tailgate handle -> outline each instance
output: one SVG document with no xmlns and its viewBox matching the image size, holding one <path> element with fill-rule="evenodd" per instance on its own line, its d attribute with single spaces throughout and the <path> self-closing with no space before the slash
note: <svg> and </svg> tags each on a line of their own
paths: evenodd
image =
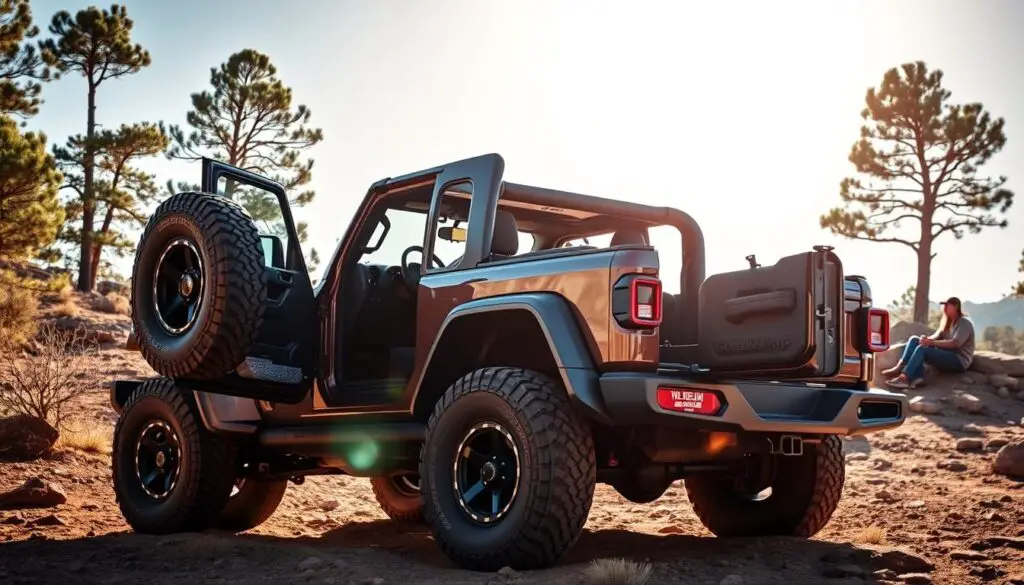
<svg viewBox="0 0 1024 585">
<path fill-rule="evenodd" d="M 737 323 L 758 315 L 777 313 L 790 313 L 796 308 L 796 296 L 793 289 L 762 293 L 730 299 L 724 302 L 725 317 L 729 322 Z"/>
</svg>

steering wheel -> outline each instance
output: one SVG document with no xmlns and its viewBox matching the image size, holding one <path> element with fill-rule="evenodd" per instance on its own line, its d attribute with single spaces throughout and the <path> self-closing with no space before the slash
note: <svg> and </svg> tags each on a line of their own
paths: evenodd
<svg viewBox="0 0 1024 585">
<path fill-rule="evenodd" d="M 416 252 L 423 254 L 423 247 L 418 245 L 408 247 L 402 254 L 401 259 L 401 267 L 404 281 L 407 287 L 415 294 L 421 277 L 421 263 L 412 262 L 408 262 L 409 254 Z M 441 268 L 445 267 L 444 263 L 434 254 L 432 254 L 432 262 L 436 267 Z"/>
</svg>

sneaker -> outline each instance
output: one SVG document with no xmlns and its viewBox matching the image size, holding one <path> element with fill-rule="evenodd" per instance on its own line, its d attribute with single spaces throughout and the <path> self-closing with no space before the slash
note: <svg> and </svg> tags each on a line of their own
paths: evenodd
<svg viewBox="0 0 1024 585">
<path fill-rule="evenodd" d="M 920 386 L 926 385 L 925 384 L 925 379 L 923 378 L 919 378 L 909 383 L 909 387 L 910 389 L 914 389 Z"/>
<path fill-rule="evenodd" d="M 902 364 L 898 364 L 893 367 L 883 371 L 882 372 L 883 375 L 889 377 L 896 376 L 901 373 L 903 368 Z"/>
<path fill-rule="evenodd" d="M 910 385 L 905 379 L 899 378 L 894 378 L 886 382 L 889 387 L 897 389 L 906 389 L 910 387 Z"/>
</svg>

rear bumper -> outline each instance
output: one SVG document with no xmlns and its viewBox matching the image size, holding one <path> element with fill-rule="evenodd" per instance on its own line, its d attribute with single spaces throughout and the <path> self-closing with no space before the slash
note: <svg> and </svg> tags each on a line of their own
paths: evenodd
<svg viewBox="0 0 1024 585">
<path fill-rule="evenodd" d="M 831 434 L 847 436 L 862 435 L 900 426 L 906 418 L 908 400 L 906 395 L 880 390 L 858 390 L 807 385 L 754 381 L 736 381 L 709 383 L 684 378 L 639 374 L 616 373 L 600 376 L 600 389 L 613 425 L 651 425 L 684 427 L 714 430 L 797 434 Z M 713 416 L 670 411 L 660 407 L 656 398 L 658 386 L 715 392 L 724 406 Z"/>
</svg>

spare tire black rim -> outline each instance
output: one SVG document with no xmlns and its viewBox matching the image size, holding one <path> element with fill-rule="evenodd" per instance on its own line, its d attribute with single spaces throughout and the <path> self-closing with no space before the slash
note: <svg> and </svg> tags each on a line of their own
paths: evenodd
<svg viewBox="0 0 1024 585">
<path fill-rule="evenodd" d="M 520 459 L 518 449 L 512 436 L 502 425 L 492 422 L 485 422 L 472 426 L 456 449 L 454 469 L 454 487 L 460 507 L 467 516 L 476 522 L 484 524 L 492 524 L 502 519 L 512 507 L 518 491 L 520 471 Z"/>
<path fill-rule="evenodd" d="M 203 266 L 202 258 L 196 246 L 186 238 L 177 238 L 168 243 L 160 255 L 153 278 L 153 294 L 155 313 L 162 328 L 172 335 L 181 335 L 187 332 L 195 323 L 201 308 L 204 289 Z"/>
<path fill-rule="evenodd" d="M 136 475 L 144 492 L 150 497 L 156 500 L 162 500 L 172 492 L 178 479 L 180 463 L 180 441 L 170 425 L 162 421 L 152 421 L 145 426 L 140 434 L 136 449 Z"/>
</svg>

